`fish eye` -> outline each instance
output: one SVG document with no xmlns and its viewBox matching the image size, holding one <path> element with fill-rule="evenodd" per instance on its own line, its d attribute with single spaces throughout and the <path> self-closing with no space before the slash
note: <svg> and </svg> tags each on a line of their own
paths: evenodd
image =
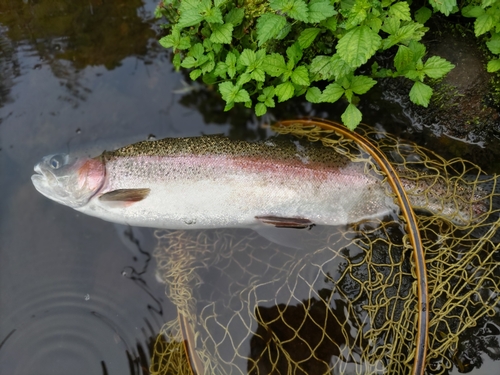
<svg viewBox="0 0 500 375">
<path fill-rule="evenodd" d="M 49 160 L 49 164 L 51 168 L 56 170 L 63 166 L 64 164 L 64 157 L 61 155 L 55 155 Z"/>
</svg>

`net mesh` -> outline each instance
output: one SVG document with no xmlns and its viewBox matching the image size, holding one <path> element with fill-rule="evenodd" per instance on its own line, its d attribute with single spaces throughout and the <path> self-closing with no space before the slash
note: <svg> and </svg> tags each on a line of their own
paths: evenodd
<svg viewBox="0 0 500 375">
<path fill-rule="evenodd" d="M 277 229 L 269 238 L 251 230 L 235 229 L 195 231 L 157 231 L 158 243 L 155 253 L 160 274 L 167 285 L 167 294 L 179 309 L 179 319 L 167 325 L 159 336 L 152 366 L 152 374 L 187 373 L 213 374 L 412 374 L 419 332 L 417 328 L 418 294 L 414 258 L 404 219 L 396 214 L 341 227 L 316 227 L 311 230 Z M 481 366 L 483 356 L 500 359 L 500 254 L 498 250 L 498 197 L 495 178 L 486 175 L 479 167 L 461 159 L 445 160 L 425 148 L 360 126 L 357 131 L 384 153 L 396 170 L 415 210 L 425 254 L 427 270 L 430 320 L 425 368 L 427 373 L 446 374 L 454 367 L 464 373 Z M 377 163 L 352 140 L 314 124 L 297 121 L 296 125 L 278 127 L 276 131 L 320 142 L 356 162 L 364 163 L 366 172 L 386 181 L 388 196 L 393 193 Z M 190 359 L 178 346 L 186 340 Z"/>
</svg>

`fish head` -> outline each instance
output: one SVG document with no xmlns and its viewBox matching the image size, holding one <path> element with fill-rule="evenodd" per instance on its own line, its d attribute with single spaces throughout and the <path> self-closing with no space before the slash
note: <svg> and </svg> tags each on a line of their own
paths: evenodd
<svg viewBox="0 0 500 375">
<path fill-rule="evenodd" d="M 59 203 L 74 208 L 78 208 L 86 205 L 89 201 L 100 189 L 104 184 L 106 172 L 104 163 L 102 158 L 93 158 L 72 156 L 67 154 L 57 154 L 44 157 L 34 168 L 36 174 L 32 175 L 31 179 L 36 189 L 45 196 Z"/>
</svg>

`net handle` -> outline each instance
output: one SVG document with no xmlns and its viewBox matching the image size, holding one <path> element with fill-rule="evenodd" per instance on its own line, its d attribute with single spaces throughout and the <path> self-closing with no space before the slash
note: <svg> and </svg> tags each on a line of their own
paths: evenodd
<svg viewBox="0 0 500 375">
<path fill-rule="evenodd" d="M 403 215 L 406 221 L 410 241 L 413 248 L 413 255 L 416 267 L 417 282 L 418 306 L 417 339 L 414 362 L 412 370 L 412 375 L 424 375 L 428 341 L 428 325 L 429 323 L 427 275 L 423 247 L 415 215 L 405 191 L 397 174 L 391 164 L 383 153 L 368 140 L 360 135 L 347 129 L 345 126 L 339 123 L 323 119 L 310 118 L 310 119 L 292 120 L 278 121 L 278 125 L 289 126 L 297 124 L 314 125 L 326 130 L 330 130 L 354 141 L 377 162 L 387 177 L 388 182 L 395 193 L 401 206 Z"/>
</svg>

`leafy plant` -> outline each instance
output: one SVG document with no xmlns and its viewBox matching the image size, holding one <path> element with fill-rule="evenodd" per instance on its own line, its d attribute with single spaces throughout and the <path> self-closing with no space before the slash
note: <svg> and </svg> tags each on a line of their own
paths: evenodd
<svg viewBox="0 0 500 375">
<path fill-rule="evenodd" d="M 207 84 L 216 84 L 226 104 L 225 110 L 229 110 L 238 102 L 255 109 L 256 115 L 261 116 L 276 104 L 304 94 L 307 101 L 314 103 L 333 103 L 343 98 L 348 103 L 341 120 L 352 130 L 361 122 L 362 115 L 357 106 L 360 97 L 377 83 L 376 78 L 401 76 L 414 81 L 410 94 L 410 100 L 419 105 L 428 106 L 433 89 L 423 81 L 442 77 L 453 68 L 452 64 L 437 56 L 425 59 L 426 47 L 419 42 L 427 30 L 424 24 L 432 14 L 431 8 L 423 7 L 412 13 L 408 2 L 388 0 L 241 0 L 237 1 L 219 0 L 163 0 L 157 10 L 157 17 L 167 17 L 169 35 L 160 39 L 161 45 L 174 51 L 173 63 L 176 69 L 189 68 L 191 80 L 201 78 Z M 369 70 L 365 64 L 376 54 L 394 48 L 394 69 L 382 69 L 375 62 Z M 433 9 L 447 15 L 458 10 L 455 0 L 429 0 Z"/>
</svg>

